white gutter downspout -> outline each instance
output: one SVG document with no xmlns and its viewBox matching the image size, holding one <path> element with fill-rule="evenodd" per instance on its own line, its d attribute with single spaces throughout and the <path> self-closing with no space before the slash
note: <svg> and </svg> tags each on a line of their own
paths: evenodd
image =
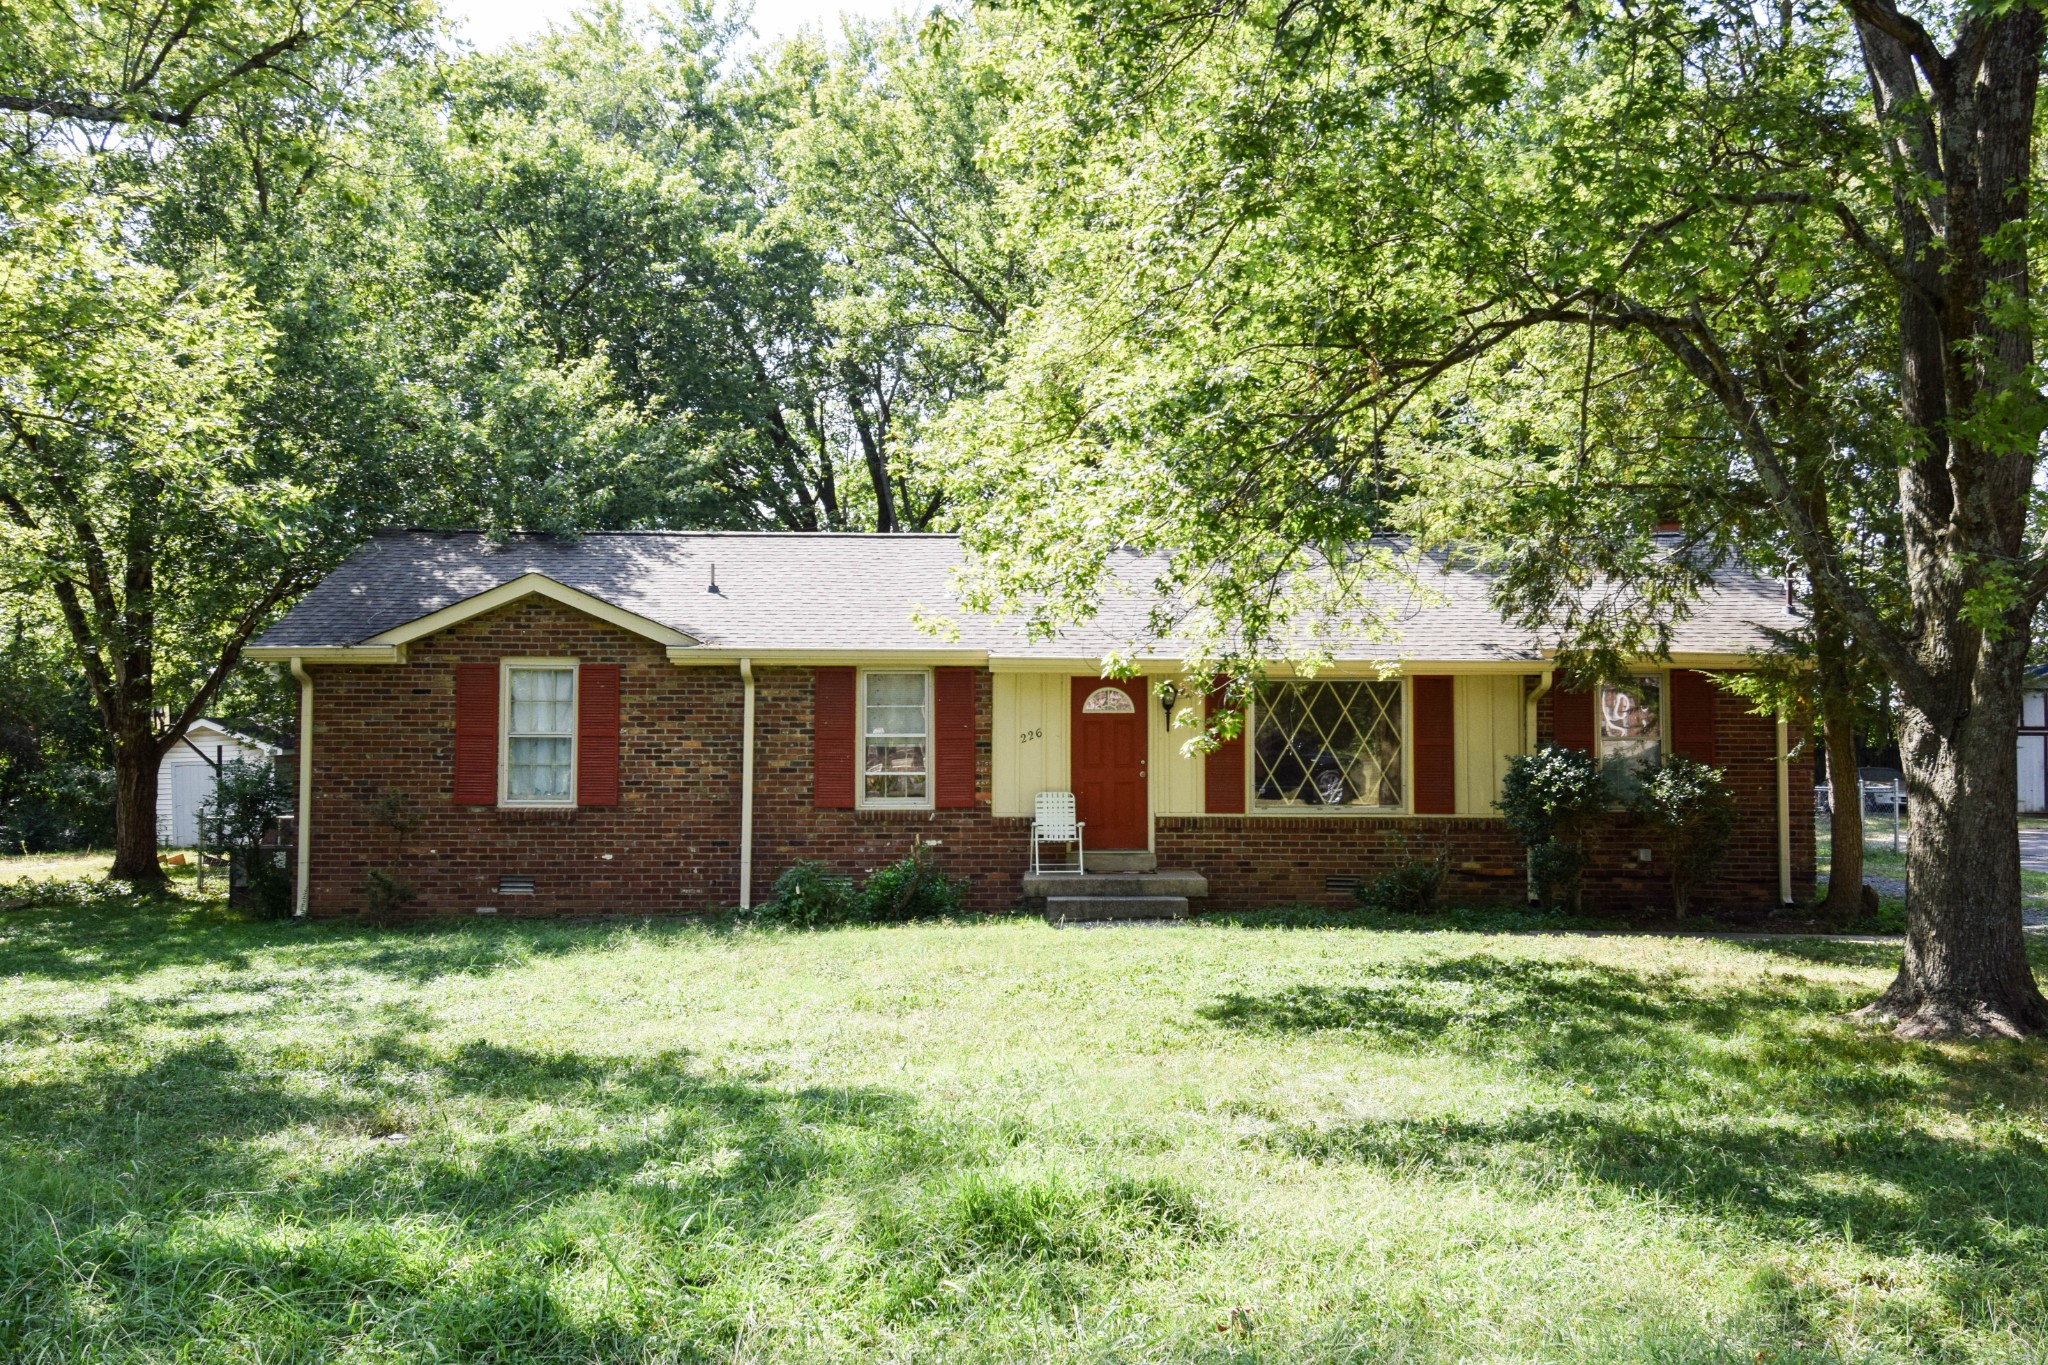
<svg viewBox="0 0 2048 1365">
<path fill-rule="evenodd" d="M 745 910 L 751 908 L 752 844 L 754 796 L 754 747 L 756 700 L 755 683 L 750 657 L 741 657 L 738 661 L 740 674 L 744 684 L 739 867 L 739 908 Z"/>
<path fill-rule="evenodd" d="M 1553 687 L 1555 675 L 1555 669 L 1545 669 L 1539 676 L 1538 686 L 1526 698 L 1525 730 L 1523 744 L 1525 752 L 1533 752 L 1536 747 L 1538 731 L 1538 706 L 1541 700 Z"/>
<path fill-rule="evenodd" d="M 300 684 L 299 729 L 299 764 L 296 821 L 296 870 L 293 914 L 296 918 L 305 919 L 309 913 L 310 845 L 313 745 L 313 682 L 300 657 L 294 656 L 289 661 L 290 672 Z"/>
<path fill-rule="evenodd" d="M 1788 722 L 1781 711 L 1776 724 L 1778 843 L 1778 867 L 1781 905 L 1793 905 Z"/>
</svg>

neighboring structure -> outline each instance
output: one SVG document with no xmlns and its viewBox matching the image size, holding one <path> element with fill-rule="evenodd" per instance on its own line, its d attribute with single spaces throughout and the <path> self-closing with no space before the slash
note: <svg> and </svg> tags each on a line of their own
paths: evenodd
<svg viewBox="0 0 2048 1365">
<path fill-rule="evenodd" d="M 1615 756 L 1685 752 L 1725 767 L 1743 812 L 1735 846 L 1701 902 L 1766 906 L 1810 896 L 1814 875 L 1811 783 L 1789 781 L 1787 757 L 1797 738 L 1716 685 L 1712 671 L 1741 668 L 1784 607 L 1777 583 L 1729 576 L 1675 629 L 1670 659 L 1645 663 L 1631 688 L 1566 693 L 1540 641 L 1498 618 L 1481 575 L 1426 565 L 1427 593 L 1402 601 L 1391 637 L 1345 650 L 1315 678 L 1277 678 L 1262 689 L 1241 739 L 1192 757 L 1172 710 L 1202 705 L 1207 681 L 1185 675 L 1170 646 L 1143 649 L 1151 573 L 1134 554 L 1099 618 L 1053 642 L 1024 641 L 1004 622 L 961 616 L 946 637 L 919 628 L 920 613 L 949 614 L 958 541 L 933 535 L 618 533 L 581 538 L 407 532 L 379 535 L 251 648 L 250 657 L 287 663 L 300 683 L 300 906 L 318 916 L 345 913 L 399 884 L 413 912 L 701 912 L 759 900 L 791 861 L 814 858 L 855 876 L 935 839 L 944 870 L 968 878 L 974 907 L 999 911 L 1052 888 L 1023 886 L 1032 803 L 1040 790 L 1075 791 L 1094 868 L 1182 868 L 1176 890 L 1218 907 L 1349 902 L 1351 886 L 1410 851 L 1450 850 L 1455 898 L 1510 900 L 1524 896 L 1522 854 L 1492 808 L 1509 758 L 1551 739 Z M 1664 871 L 1618 817 L 1590 879 L 1594 900 L 1623 909 L 1663 903 Z M 1099 661 L 1136 644 L 1137 678 L 1104 681 Z"/>
<path fill-rule="evenodd" d="M 215 779 L 221 765 L 235 762 L 274 761 L 281 752 L 278 746 L 233 729 L 216 720 L 202 719 L 191 725 L 183 739 L 166 754 L 158 770 L 158 841 L 170 847 L 189 848 L 198 844 L 200 809 L 215 791 Z"/>
<path fill-rule="evenodd" d="M 2034 666 L 2027 669 L 2022 698 L 2017 758 L 2019 810 L 2024 813 L 2048 813 L 2048 666 Z"/>
</svg>

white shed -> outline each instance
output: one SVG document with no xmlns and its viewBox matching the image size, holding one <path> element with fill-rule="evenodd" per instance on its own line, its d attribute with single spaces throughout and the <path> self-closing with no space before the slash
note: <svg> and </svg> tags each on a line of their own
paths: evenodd
<svg viewBox="0 0 2048 1365">
<path fill-rule="evenodd" d="M 181 741 L 167 753 L 159 769 L 157 805 L 159 843 L 169 847 L 191 848 L 198 843 L 198 822 L 201 806 L 214 793 L 217 765 L 237 761 L 247 762 L 272 760 L 281 752 L 277 746 L 231 729 L 217 721 L 205 719 L 195 722 Z"/>
</svg>

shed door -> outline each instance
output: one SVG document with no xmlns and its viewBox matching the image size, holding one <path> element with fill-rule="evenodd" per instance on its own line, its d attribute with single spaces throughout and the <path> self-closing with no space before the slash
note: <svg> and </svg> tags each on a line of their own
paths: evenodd
<svg viewBox="0 0 2048 1365">
<path fill-rule="evenodd" d="M 2048 809 L 2048 752 L 2048 738 L 2041 735 L 2023 735 L 2018 739 L 2019 793 L 2019 807 L 2023 812 L 2037 813 Z"/>
<path fill-rule="evenodd" d="M 1073 678 L 1072 782 L 1088 848 L 1107 850 L 1148 848 L 1146 769 L 1146 734 L 1142 683 Z"/>
<path fill-rule="evenodd" d="M 194 847 L 198 841 L 198 819 L 202 803 L 212 794 L 213 780 L 211 767 L 202 762 L 172 764 L 172 846 L 177 847 Z"/>
</svg>

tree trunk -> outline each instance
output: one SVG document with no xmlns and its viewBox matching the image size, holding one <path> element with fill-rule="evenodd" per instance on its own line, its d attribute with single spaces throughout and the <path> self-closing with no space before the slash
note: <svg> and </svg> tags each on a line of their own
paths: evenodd
<svg viewBox="0 0 2048 1365">
<path fill-rule="evenodd" d="M 1861 916 L 1864 873 L 1864 831 L 1863 802 L 1850 698 L 1837 690 L 1823 689 L 1819 704 L 1828 769 L 1831 810 L 1831 848 L 1828 892 L 1820 910 L 1838 923 L 1848 923 Z"/>
<path fill-rule="evenodd" d="M 109 878 L 149 886 L 161 885 L 165 878 L 158 860 L 157 818 L 158 777 L 161 754 L 152 734 L 120 737 L 114 746 L 116 851 Z"/>
<path fill-rule="evenodd" d="M 1902 709 L 1901 746 L 1909 800 L 1907 936 L 1901 971 L 1884 995 L 1862 1012 L 1867 1017 L 1897 1020 L 1897 1035 L 1910 1038 L 2019 1037 L 2048 1029 L 2048 1007 L 2028 968 L 2022 929 L 2016 791 L 2017 667 L 2009 697 L 1986 695 L 2007 690 L 1987 685 L 1950 734 L 1943 735 L 1912 707 Z"/>
</svg>

